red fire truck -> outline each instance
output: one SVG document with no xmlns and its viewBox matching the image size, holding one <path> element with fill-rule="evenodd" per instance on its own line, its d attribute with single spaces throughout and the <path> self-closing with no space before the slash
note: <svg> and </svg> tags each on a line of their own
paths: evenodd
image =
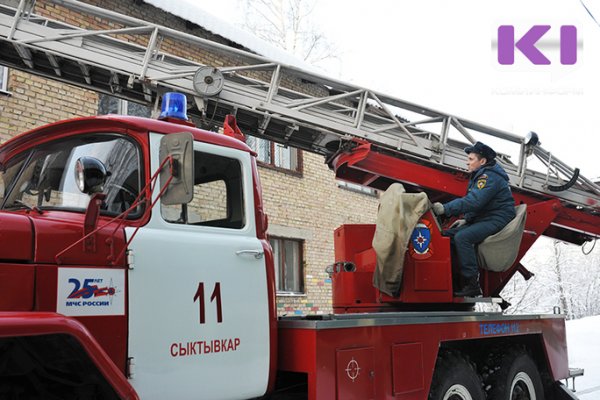
<svg viewBox="0 0 600 400">
<path fill-rule="evenodd" d="M 19 135 L 0 146 L 1 183 L 0 202 L 0 349 L 0 395 L 9 398 L 81 399 L 94 398 L 174 398 L 239 399 L 256 397 L 326 399 L 567 399 L 575 397 L 560 381 L 573 375 L 568 367 L 563 315 L 519 315 L 472 311 L 475 299 L 453 297 L 451 244 L 440 232 L 449 221 L 438 221 L 430 211 L 422 215 L 415 231 L 427 246 L 408 245 L 399 292 L 389 296 L 371 285 L 377 257 L 372 244 L 376 225 L 343 225 L 335 231 L 335 257 L 331 266 L 334 314 L 277 318 L 275 306 L 274 271 L 255 153 L 240 140 L 242 130 L 324 155 L 337 178 L 383 190 L 400 181 L 409 193 L 426 193 L 431 201 L 443 201 L 465 194 L 468 175 L 460 166 L 463 143 L 451 137 L 452 127 L 472 143 L 474 133 L 490 135 L 520 145 L 521 157 L 518 164 L 499 156 L 511 178 L 516 204 L 527 210 L 513 261 L 501 271 L 481 269 L 483 301 L 494 302 L 513 274 L 531 275 L 519 261 L 541 234 L 579 245 L 600 235 L 599 187 L 543 150 L 536 135 L 523 138 L 423 107 L 274 63 L 266 66 L 258 56 L 227 49 L 247 62 L 244 67 L 217 69 L 194 65 L 192 72 L 181 69 L 185 60 L 158 53 L 152 36 L 161 35 L 224 51 L 224 47 L 154 25 L 144 31 L 144 22 L 74 1 L 62 0 L 61 4 L 126 26 L 97 34 L 32 14 L 32 5 L 23 1 L 18 9 L 2 7 L 0 33 L 3 64 L 45 76 L 58 72 L 61 80 L 106 91 L 105 82 L 120 88 L 119 95 L 137 101 L 164 98 L 161 119 L 114 116 L 79 118 L 47 125 Z M 177 89 L 196 101 L 198 116 L 225 121 L 223 135 L 197 128 L 187 120 L 182 96 L 161 93 L 165 87 Z M 331 89 L 331 95 L 316 98 L 283 88 L 279 78 L 292 73 Z M 132 27 L 151 34 L 147 48 L 109 36 Z M 556 175 L 527 169 L 526 159 L 534 154 Z M 427 121 L 408 121 L 397 116 L 391 106 L 426 116 Z M 269 83 L 261 86 L 250 71 L 272 68 Z M 424 123 L 441 127 L 440 135 L 423 128 Z"/>
</svg>

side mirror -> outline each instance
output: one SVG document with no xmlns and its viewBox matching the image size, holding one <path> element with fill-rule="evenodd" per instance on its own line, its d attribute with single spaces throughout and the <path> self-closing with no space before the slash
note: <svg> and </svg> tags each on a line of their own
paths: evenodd
<svg viewBox="0 0 600 400">
<path fill-rule="evenodd" d="M 99 160 L 93 157 L 84 156 L 79 158 L 76 162 L 75 167 L 75 180 L 80 191 L 89 195 L 102 192 L 104 188 L 104 184 L 107 178 L 110 174 L 106 169 L 105 165 Z"/>
<path fill-rule="evenodd" d="M 171 156 L 173 160 L 172 174 L 173 178 L 161 199 L 162 204 L 167 205 L 186 204 L 192 201 L 193 197 L 194 179 L 193 173 L 194 169 L 193 138 L 192 133 L 185 133 L 169 134 L 165 135 L 161 140 L 159 154 L 160 162 L 164 161 L 166 157 Z M 160 184 L 162 189 L 171 176 L 171 169 L 167 163 L 160 172 Z"/>
</svg>

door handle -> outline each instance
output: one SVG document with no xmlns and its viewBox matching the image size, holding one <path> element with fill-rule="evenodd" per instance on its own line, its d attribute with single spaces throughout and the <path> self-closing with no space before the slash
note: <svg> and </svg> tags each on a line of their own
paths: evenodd
<svg viewBox="0 0 600 400">
<path fill-rule="evenodd" d="M 257 250 L 242 250 L 236 251 L 236 255 L 238 255 L 239 256 L 248 254 L 249 255 L 254 255 L 255 258 L 258 259 L 262 258 L 264 254 L 264 250 L 263 249 L 259 249 Z"/>
</svg>

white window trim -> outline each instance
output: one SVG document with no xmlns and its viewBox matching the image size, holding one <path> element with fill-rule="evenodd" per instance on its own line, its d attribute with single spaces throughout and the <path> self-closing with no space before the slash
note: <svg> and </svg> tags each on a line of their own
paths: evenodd
<svg viewBox="0 0 600 400">
<path fill-rule="evenodd" d="M 104 94 L 99 94 L 99 99 L 100 101 L 100 96 L 108 96 L 113 98 L 117 100 L 117 108 L 116 113 L 117 115 L 132 116 L 137 116 L 134 114 L 129 114 L 128 109 L 129 111 L 129 105 L 130 101 L 128 100 L 119 98 L 115 96 Z M 151 107 L 147 107 L 151 109 L 150 113 L 150 117 L 156 119 L 158 116 L 155 109 L 154 111 Z"/>
<path fill-rule="evenodd" d="M 128 112 L 128 101 L 124 99 L 118 99 L 118 111 L 117 109 L 118 114 L 123 115 L 129 115 Z"/>
<path fill-rule="evenodd" d="M 3 79 L 0 83 L 0 92 L 4 94 L 11 94 L 8 90 L 8 76 L 9 68 L 5 66 L 1 66 L 3 74 L 2 75 Z"/>
<path fill-rule="evenodd" d="M 300 149 L 278 143 L 268 139 L 256 137 L 255 139 L 257 146 L 249 145 L 258 155 L 257 160 L 261 166 L 291 173 L 298 174 L 302 172 L 300 155 Z M 258 148 L 259 141 L 265 141 L 269 146 L 269 161 L 261 160 L 262 154 Z M 280 151 L 279 160 L 280 166 L 276 161 L 276 153 Z M 288 163 L 291 165 L 289 166 L 282 165 Z"/>
<path fill-rule="evenodd" d="M 278 236 L 274 234 L 270 233 L 272 239 L 294 241 L 299 242 L 301 246 L 300 249 L 301 255 L 300 264 L 300 268 L 302 276 L 302 281 L 303 291 L 286 291 L 277 289 L 277 281 L 276 284 L 276 296 L 287 297 L 307 297 L 306 278 L 305 264 L 304 255 L 304 244 L 306 241 L 306 239 L 298 237 L 292 237 Z M 275 259 L 275 267 L 278 268 Z"/>
<path fill-rule="evenodd" d="M 281 297 L 307 297 L 306 289 L 305 288 L 305 292 L 299 292 L 285 291 L 281 291 L 277 290 L 276 292 L 276 296 Z"/>
</svg>

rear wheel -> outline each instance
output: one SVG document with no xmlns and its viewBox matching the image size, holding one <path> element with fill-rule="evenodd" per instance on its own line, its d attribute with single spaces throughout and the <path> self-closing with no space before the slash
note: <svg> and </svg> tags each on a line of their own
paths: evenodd
<svg viewBox="0 0 600 400">
<path fill-rule="evenodd" d="M 485 398 L 480 379 L 473 367 L 464 356 L 457 352 L 447 352 L 440 355 L 437 360 L 429 396 L 429 400 L 484 400 Z"/>
<path fill-rule="evenodd" d="M 488 393 L 488 400 L 544 400 L 544 395 L 542 381 L 539 372 L 535 363 L 529 355 L 523 350 L 517 350 L 515 349 L 500 357 L 497 364 L 493 366 L 488 366 L 490 373 L 486 379 L 486 388 L 489 388 Z"/>
</svg>

